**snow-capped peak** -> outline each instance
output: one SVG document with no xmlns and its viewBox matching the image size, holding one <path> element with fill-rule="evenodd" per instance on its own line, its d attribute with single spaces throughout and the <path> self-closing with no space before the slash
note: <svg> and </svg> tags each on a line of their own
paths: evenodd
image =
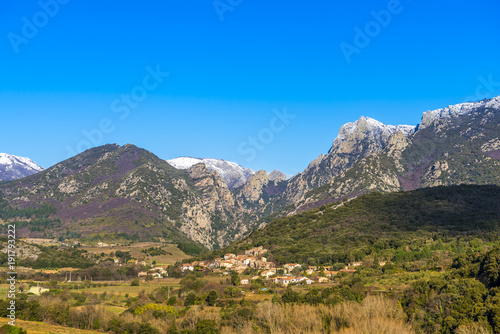
<svg viewBox="0 0 500 334">
<path fill-rule="evenodd" d="M 4 153 L 0 153 L 0 181 L 7 181 L 19 179 L 39 172 L 45 170 L 30 159 L 28 158 L 16 156 L 10 154 Z"/>
<path fill-rule="evenodd" d="M 380 133 L 389 136 L 400 131 L 406 136 L 413 134 L 415 132 L 416 126 L 406 125 L 387 125 L 383 123 L 372 118 L 368 117 L 361 116 L 360 119 L 354 122 L 344 124 L 339 131 L 338 140 L 343 140 L 352 135 L 357 131 L 364 132 L 371 132 Z"/>
<path fill-rule="evenodd" d="M 423 113 L 422 120 L 419 126 L 419 130 L 428 127 L 431 123 L 440 118 L 453 117 L 468 114 L 479 108 L 500 109 L 500 96 L 497 97 L 476 102 L 470 102 L 453 105 L 451 105 L 445 108 L 427 111 Z"/>
<path fill-rule="evenodd" d="M 198 163 L 202 163 L 206 165 L 206 168 L 212 172 L 216 170 L 226 183 L 229 189 L 234 189 L 244 184 L 248 179 L 251 176 L 255 173 L 254 171 L 243 167 L 234 162 L 218 159 L 200 158 L 184 157 L 180 157 L 176 159 L 166 160 L 169 164 L 178 169 L 187 169 Z"/>
</svg>

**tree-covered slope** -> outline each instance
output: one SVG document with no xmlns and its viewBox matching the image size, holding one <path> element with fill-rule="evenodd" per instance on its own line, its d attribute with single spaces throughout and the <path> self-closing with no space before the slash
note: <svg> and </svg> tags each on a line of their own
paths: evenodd
<svg viewBox="0 0 500 334">
<path fill-rule="evenodd" d="M 240 252 L 253 246 L 263 246 L 269 250 L 269 258 L 280 263 L 297 262 L 310 264 L 344 262 L 361 259 L 368 254 L 376 253 L 388 260 L 396 261 L 423 256 L 439 243 L 462 238 L 481 238 L 487 240 L 495 240 L 500 234 L 500 186 L 491 186 L 461 185 L 456 186 L 428 188 L 407 192 L 365 194 L 349 202 L 331 204 L 314 210 L 275 220 L 262 229 L 254 232 L 248 237 L 213 255 L 219 255 L 225 252 Z"/>
</svg>

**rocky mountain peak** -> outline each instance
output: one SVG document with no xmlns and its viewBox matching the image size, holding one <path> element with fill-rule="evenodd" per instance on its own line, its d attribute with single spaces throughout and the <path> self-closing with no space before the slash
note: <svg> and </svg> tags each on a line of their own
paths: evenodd
<svg viewBox="0 0 500 334">
<path fill-rule="evenodd" d="M 361 116 L 358 121 L 344 124 L 340 129 L 339 133 L 332 146 L 331 151 L 335 151 L 337 153 L 351 153 L 353 144 L 359 143 L 364 140 L 368 140 L 380 144 L 385 144 L 392 135 L 397 132 L 402 132 L 405 136 L 409 136 L 415 132 L 416 126 L 402 125 L 395 126 L 391 125 L 387 125 L 372 118 Z"/>
<path fill-rule="evenodd" d="M 269 181 L 276 181 L 278 182 L 282 181 L 286 181 L 287 180 L 287 176 L 283 173 L 281 171 L 275 170 L 274 171 L 268 174 Z"/>
</svg>

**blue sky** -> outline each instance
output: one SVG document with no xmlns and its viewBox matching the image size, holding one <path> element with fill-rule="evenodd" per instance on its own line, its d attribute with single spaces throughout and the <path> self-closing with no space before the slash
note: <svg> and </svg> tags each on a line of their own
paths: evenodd
<svg viewBox="0 0 500 334">
<path fill-rule="evenodd" d="M 328 151 L 341 125 L 365 115 L 389 124 L 418 124 L 423 111 L 470 100 L 500 95 L 500 1 L 423 0 L 379 1 L 276 1 L 242 0 L 193 1 L 62 0 L 22 1 L 6 0 L 0 15 L 0 152 L 29 157 L 46 168 L 91 145 L 132 143 L 166 159 L 184 155 L 228 159 L 254 169 L 279 170 L 291 175 L 303 170 L 311 160 Z"/>
</svg>

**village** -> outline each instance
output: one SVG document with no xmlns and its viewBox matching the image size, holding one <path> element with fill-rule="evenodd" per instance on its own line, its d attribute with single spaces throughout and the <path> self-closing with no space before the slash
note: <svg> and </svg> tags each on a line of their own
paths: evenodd
<svg viewBox="0 0 500 334">
<path fill-rule="evenodd" d="M 183 263 L 180 268 L 182 272 L 198 270 L 209 270 L 222 276 L 229 275 L 233 272 L 239 274 L 258 273 L 250 278 L 245 278 L 241 279 L 240 284 L 245 285 L 249 284 L 253 281 L 259 279 L 270 281 L 275 284 L 286 287 L 290 284 L 305 284 L 324 283 L 328 282 L 341 273 L 351 274 L 356 272 L 356 267 L 362 266 L 364 262 L 354 262 L 347 264 L 344 268 L 334 271 L 330 266 L 306 266 L 296 263 L 289 263 L 285 264 L 280 268 L 276 268 L 275 263 L 267 261 L 265 255 L 268 250 L 260 246 L 245 251 L 245 254 L 238 255 L 230 253 L 224 255 L 224 258 L 217 258 L 212 261 L 197 261 L 190 263 Z M 386 262 L 379 262 L 379 266 L 384 266 Z"/>
</svg>

